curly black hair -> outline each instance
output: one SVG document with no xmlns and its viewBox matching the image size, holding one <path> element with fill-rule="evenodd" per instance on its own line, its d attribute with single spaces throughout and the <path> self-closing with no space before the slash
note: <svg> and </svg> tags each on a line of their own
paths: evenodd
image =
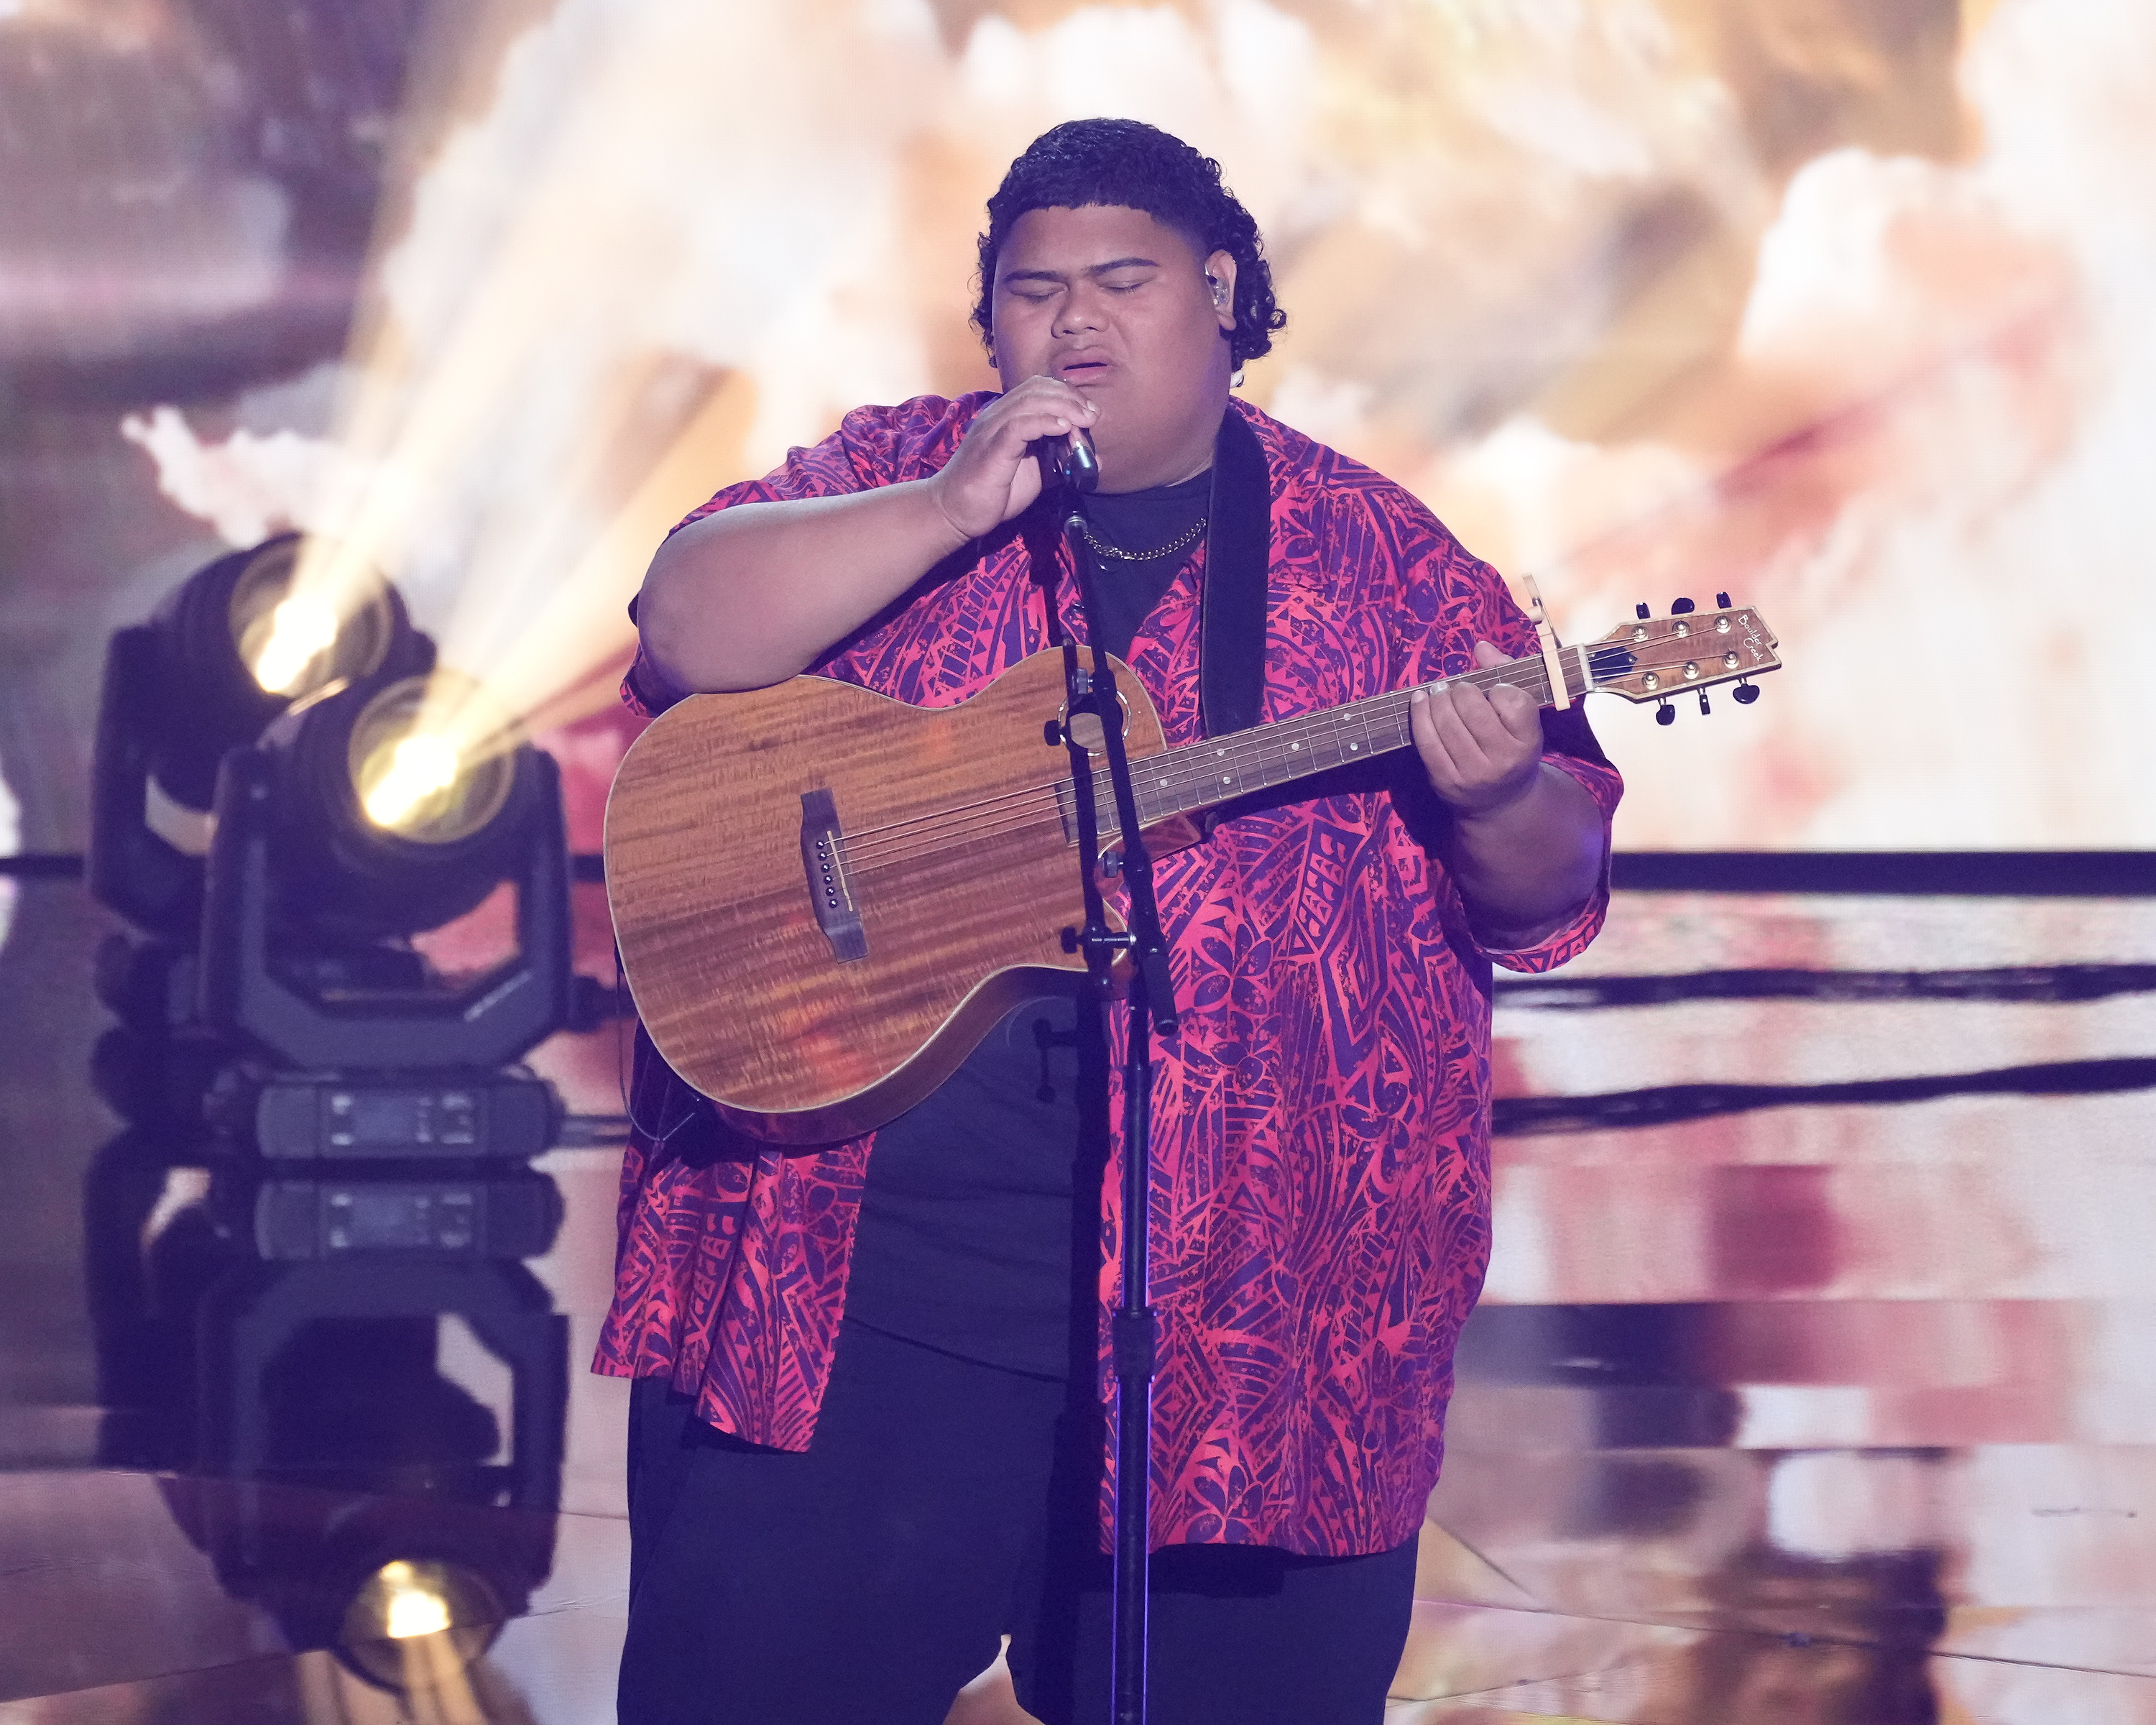
<svg viewBox="0 0 2156 1725">
<path fill-rule="evenodd" d="M 1165 131 L 1135 120 L 1097 118 L 1064 122 L 1039 136 L 1014 160 L 987 207 L 990 225 L 978 239 L 978 297 L 971 321 L 992 349 L 992 295 L 998 254 L 1020 217 L 1034 209 L 1108 205 L 1138 209 L 1185 235 L 1203 258 L 1225 250 L 1236 259 L 1232 352 L 1236 365 L 1270 352 L 1272 333 L 1285 326 L 1287 315 L 1277 307 L 1260 235 L 1252 216 L 1222 183 L 1219 163 Z"/>
</svg>

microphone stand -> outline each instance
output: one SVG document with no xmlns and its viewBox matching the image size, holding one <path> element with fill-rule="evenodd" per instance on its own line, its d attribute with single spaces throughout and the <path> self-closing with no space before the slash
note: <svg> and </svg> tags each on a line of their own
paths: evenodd
<svg viewBox="0 0 2156 1725">
<path fill-rule="evenodd" d="M 1137 819 L 1113 670 L 1096 644 L 1090 672 L 1065 642 L 1066 712 L 1097 716 L 1122 850 L 1119 860 L 1101 858 L 1094 760 L 1065 722 L 1062 736 L 1070 758 L 1086 923 L 1083 932 L 1065 930 L 1065 950 L 1081 949 L 1096 988 L 1109 995 L 1117 954 L 1128 954 L 1131 973 L 1127 996 L 1121 1291 L 1111 1322 L 1111 1363 L 1117 1389 L 1111 1621 L 1112 1725 L 1146 1725 L 1152 1389 L 1158 1322 L 1148 1300 L 1152 1038 L 1176 1034 L 1178 1018 L 1147 851 Z M 1091 451 L 1079 433 L 1038 444 L 1044 476 L 1061 483 L 1064 535 L 1070 552 L 1089 639 L 1099 641 L 1094 563 L 1086 539 L 1081 498 L 1098 480 Z M 1119 870 L 1128 891 L 1128 931 L 1117 934 L 1108 925 L 1099 875 Z"/>
</svg>

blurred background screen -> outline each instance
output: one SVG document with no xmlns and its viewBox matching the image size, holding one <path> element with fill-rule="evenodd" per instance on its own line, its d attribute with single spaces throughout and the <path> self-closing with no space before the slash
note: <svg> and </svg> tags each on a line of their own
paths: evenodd
<svg viewBox="0 0 2156 1725">
<path fill-rule="evenodd" d="M 1789 662 L 1755 709 L 1650 732 L 1643 711 L 1595 705 L 1631 784 L 1619 834 L 1626 849 L 2139 848 L 2156 840 L 2156 803 L 2131 793 L 2154 584 L 2142 577 L 2131 495 L 2156 463 L 2153 120 L 2139 94 L 2156 25 L 2135 0 L 1570 0 L 1130 6 L 815 0 L 798 6 L 272 4 L 267 0 L 8 0 L 0 16 L 0 369 L 8 392 L 1 760 L 33 849 L 77 848 L 82 820 L 65 788 L 88 727 L 84 652 L 187 557 L 290 526 L 325 536 L 305 577 L 334 598 L 366 566 L 394 579 L 444 658 L 542 729 L 606 704 L 629 633 L 621 609 L 663 527 L 690 504 L 828 432 L 846 407 L 992 382 L 965 316 L 981 205 L 1012 155 L 1050 122 L 1093 112 L 1147 117 L 1214 153 L 1265 229 L 1291 324 L 1244 385 L 1250 399 L 1414 487 L 1479 556 L 1538 580 L 1566 639 L 1597 638 L 1648 603 L 1724 591 L 1763 610 Z"/>
</svg>

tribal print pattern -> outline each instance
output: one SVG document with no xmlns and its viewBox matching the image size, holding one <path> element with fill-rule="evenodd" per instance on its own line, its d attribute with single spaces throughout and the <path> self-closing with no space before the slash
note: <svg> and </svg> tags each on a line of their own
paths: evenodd
<svg viewBox="0 0 2156 1725">
<path fill-rule="evenodd" d="M 1607 881 L 1573 919 L 1529 951 L 1491 953 L 1475 940 L 1457 892 L 1427 842 L 1445 816 L 1411 752 L 1401 752 L 1275 806 L 1235 805 L 1205 842 L 1161 860 L 1156 875 L 1183 1029 L 1156 1059 L 1153 1296 L 1162 1317 L 1152 1542 L 1264 1543 L 1310 1555 L 1389 1550 L 1414 1536 L 1440 1467 L 1455 1340 L 1478 1294 L 1488 1257 L 1491 963 L 1537 972 L 1578 954 L 1601 925 Z M 614 1375 L 665 1374 L 716 1426 L 760 1444 L 806 1448 L 830 1365 L 870 1137 L 790 1155 L 730 1133 L 639 1037 L 634 1134 L 623 1172 L 617 1290 L 594 1368 Z M 1237 401 L 1265 450 L 1273 509 L 1264 718 L 1270 721 L 1470 669 L 1478 637 L 1517 656 L 1534 650 L 1533 632 L 1497 578 L 1400 487 Z M 904 609 L 873 623 L 814 669 L 922 706 L 955 704 L 1051 640 L 1037 565 L 1062 561 L 1056 540 L 1029 546 L 1015 522 L 932 573 Z M 742 502 L 831 495 L 928 476 L 946 462 L 986 394 L 855 410 L 834 435 L 762 480 L 728 488 L 689 519 Z M 1201 737 L 1196 564 L 1181 574 L 1134 641 L 1131 658 L 1173 746 Z M 1553 751 L 1546 756 L 1593 794 L 1608 824 L 1621 783 L 1604 761 Z M 1116 1294 L 1121 1168 L 1112 1158 L 1103 1188 L 1103 1308 Z M 646 711 L 665 702 L 640 661 L 624 696 Z M 1060 626 L 1082 641 L 1082 622 L 1065 606 Z"/>
</svg>

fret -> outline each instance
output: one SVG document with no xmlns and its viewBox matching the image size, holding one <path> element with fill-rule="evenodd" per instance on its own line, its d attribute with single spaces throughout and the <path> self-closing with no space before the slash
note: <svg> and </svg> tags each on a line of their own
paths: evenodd
<svg viewBox="0 0 2156 1725">
<path fill-rule="evenodd" d="M 1385 746 L 1389 748 L 1399 748 L 1412 742 L 1412 694 L 1389 701 L 1386 708 L 1387 728 Z"/>
<path fill-rule="evenodd" d="M 1332 713 L 1325 727 L 1323 743 L 1324 764 L 1329 767 L 1342 764 L 1347 760 L 1345 730 L 1348 721 L 1343 709 Z"/>
<path fill-rule="evenodd" d="M 1224 739 L 1217 742 L 1201 746 L 1206 753 L 1207 782 L 1206 788 L 1209 794 L 1223 801 L 1242 793 L 1245 788 L 1240 769 L 1229 739 Z"/>
<path fill-rule="evenodd" d="M 1312 752 L 1312 728 L 1306 715 L 1283 722 L 1278 757 L 1286 782 L 1306 773 Z"/>
</svg>

